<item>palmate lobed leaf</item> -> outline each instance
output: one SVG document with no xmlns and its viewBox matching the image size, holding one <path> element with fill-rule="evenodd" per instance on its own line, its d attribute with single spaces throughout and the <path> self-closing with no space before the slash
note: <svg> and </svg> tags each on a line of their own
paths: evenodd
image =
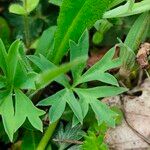
<svg viewBox="0 0 150 150">
<path fill-rule="evenodd" d="M 33 127 L 41 131 L 42 131 L 42 122 L 40 118 L 39 117 L 45 113 L 45 112 L 35 107 L 29 98 L 21 91 L 17 89 L 15 91 L 15 97 L 11 96 L 14 94 L 8 91 L 1 93 L 1 96 L 4 95 L 1 98 L 0 109 L 0 115 L 2 116 L 2 120 L 4 125 L 4 128 L 10 140 L 13 141 L 13 136 L 14 134 L 18 129 L 25 121 L 28 118 L 29 121 Z M 13 104 L 14 102 L 15 104 L 15 110 L 14 108 Z M 15 99 L 15 100 L 13 103 L 13 99 Z"/>
<path fill-rule="evenodd" d="M 15 123 L 15 132 L 25 121 L 27 117 L 33 127 L 41 131 L 43 130 L 42 123 L 41 119 L 39 117 L 45 114 L 45 112 L 44 111 L 39 109 L 35 107 L 31 101 L 21 90 L 15 89 L 15 117 L 14 115 Z"/>
<path fill-rule="evenodd" d="M 114 58 L 113 60 L 113 58 L 115 54 L 115 49 L 114 47 L 110 49 L 103 57 L 103 58 L 94 65 L 83 74 L 83 76 L 85 76 L 95 72 L 95 71 L 99 71 L 104 72 L 109 70 L 115 68 L 119 67 L 121 65 L 121 61 L 120 58 Z"/>
<path fill-rule="evenodd" d="M 21 41 L 17 40 L 11 44 L 7 54 L 5 47 L 0 39 L 0 49 L 1 59 L 4 62 L 0 61 L 0 66 L 3 71 L 3 76 L 0 76 L 1 83 L 0 98 L 0 115 L 2 116 L 2 120 L 4 125 L 4 128 L 8 136 L 11 141 L 13 140 L 13 135 L 24 122 L 27 117 L 32 126 L 41 131 L 42 131 L 42 122 L 39 117 L 45 113 L 41 110 L 35 107 L 29 98 L 20 90 L 18 89 L 34 89 L 35 87 L 35 80 L 36 74 L 33 72 L 28 71 L 22 63 L 24 63 L 20 56 L 21 55 L 19 50 L 20 46 L 20 42 Z"/>
<path fill-rule="evenodd" d="M 60 62 L 62 58 L 68 50 L 69 46 L 69 41 L 70 39 L 76 42 L 78 42 L 77 41 L 86 28 L 88 28 L 92 27 L 95 22 L 102 17 L 103 13 L 107 10 L 109 5 L 114 1 L 112 0 L 75 0 L 77 1 L 71 0 L 64 0 L 61 7 L 59 16 L 58 21 L 58 25 L 55 40 L 54 51 L 53 55 L 54 59 L 54 63 L 56 63 L 56 64 Z"/>
<path fill-rule="evenodd" d="M 13 140 L 13 135 L 15 131 L 15 127 L 14 116 L 14 111 L 12 97 L 10 93 L 7 93 L 7 96 L 6 93 L 3 95 L 5 95 L 2 99 L 1 97 L 1 101 L 2 101 L 0 105 L 0 115 L 2 116 L 2 120 L 3 122 L 4 128 L 8 136 L 11 141 Z"/>
<path fill-rule="evenodd" d="M 80 122 L 81 124 L 83 120 L 86 116 L 88 112 L 90 107 L 92 108 L 100 125 L 103 122 L 107 123 L 109 126 L 114 127 L 115 123 L 116 113 L 109 109 L 109 107 L 98 100 L 98 98 L 113 96 L 120 94 L 126 91 L 127 89 L 119 87 L 118 83 L 115 77 L 109 73 L 105 72 L 108 71 L 114 68 L 121 66 L 121 59 L 119 58 L 114 58 L 115 52 L 115 48 L 113 48 L 106 53 L 105 56 L 82 75 L 82 72 L 85 67 L 88 54 L 88 47 L 89 45 L 85 42 L 89 42 L 88 39 L 88 35 L 87 31 L 85 31 L 80 38 L 77 44 L 71 40 L 70 45 L 70 53 L 71 60 L 78 59 L 80 55 L 85 55 L 86 59 L 81 63 L 83 64 L 76 66 L 72 66 L 75 67 L 71 69 L 73 77 L 74 82 L 72 86 L 68 87 L 45 99 L 38 103 L 38 105 L 43 106 L 51 106 L 49 112 L 49 117 L 51 122 L 54 122 L 58 120 L 62 115 L 65 109 L 67 103 L 69 105 L 74 114 L 72 125 L 74 126 L 78 124 Z M 93 88 L 77 88 L 76 86 L 80 84 L 86 82 L 97 80 L 114 86 L 100 86 Z M 36 63 L 39 68 L 43 68 L 40 63 Z M 76 94 L 78 95 L 79 99 L 77 98 Z"/>
<path fill-rule="evenodd" d="M 73 41 L 71 40 L 69 44 L 70 46 L 70 60 L 72 61 L 82 56 L 86 56 L 84 57 L 86 58 L 84 62 L 79 65 L 72 68 L 71 70 L 74 82 L 76 82 L 81 75 L 86 65 L 86 62 L 88 58 L 89 42 L 89 37 L 88 30 L 86 29 L 79 39 L 77 44 Z"/>
<path fill-rule="evenodd" d="M 67 89 L 64 89 L 51 96 L 43 100 L 38 103 L 39 106 L 47 106 L 52 105 L 52 106 L 49 111 L 49 116 L 51 124 L 52 123 L 58 120 L 62 115 L 65 109 L 66 104 L 68 104 L 70 108 L 71 108 L 75 115 L 82 124 L 83 119 L 82 115 L 82 111 L 79 103 L 78 102 L 78 101 L 74 96 L 73 92 L 71 90 Z"/>
<path fill-rule="evenodd" d="M 113 127 L 115 126 L 115 118 L 117 114 L 112 111 L 107 105 L 99 101 L 98 98 L 101 98 L 113 96 L 120 94 L 128 90 L 125 88 L 109 86 L 102 86 L 98 87 L 86 89 L 82 89 L 76 88 L 74 90 L 77 94 L 79 97 L 79 101 L 82 109 L 83 115 L 84 118 L 87 115 L 89 108 L 90 105 L 95 114 L 99 125 L 104 122 L 110 126 Z M 75 120 L 74 124 L 77 124 L 78 122 L 74 117 Z"/>
<path fill-rule="evenodd" d="M 115 48 L 113 48 L 109 50 L 100 61 L 99 61 L 89 69 L 79 78 L 78 79 L 76 83 L 74 84 L 77 85 L 81 83 L 97 80 L 97 81 L 101 81 L 101 82 L 113 85 L 118 86 L 118 82 L 117 82 L 116 78 L 109 73 L 105 72 L 108 71 L 111 69 L 116 68 L 121 66 L 121 62 L 122 63 L 120 58 L 113 58 L 115 54 Z"/>
</svg>

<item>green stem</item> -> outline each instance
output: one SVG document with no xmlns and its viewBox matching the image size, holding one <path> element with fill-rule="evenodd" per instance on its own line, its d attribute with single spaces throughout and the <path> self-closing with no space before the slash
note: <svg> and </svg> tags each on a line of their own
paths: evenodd
<svg viewBox="0 0 150 150">
<path fill-rule="evenodd" d="M 46 147 L 49 141 L 52 136 L 59 121 L 60 120 L 56 121 L 55 123 L 50 124 L 44 135 L 41 140 L 36 150 L 44 150 Z"/>
<path fill-rule="evenodd" d="M 30 41 L 29 30 L 29 23 L 28 16 L 26 14 L 24 17 L 24 25 L 25 37 L 26 47 L 28 48 L 30 46 L 30 42 L 28 41 Z"/>
<path fill-rule="evenodd" d="M 26 47 L 29 48 L 30 44 L 29 40 L 30 42 L 29 29 L 29 20 L 27 11 L 26 11 L 26 15 L 24 15 L 24 27 L 25 37 Z M 28 10 L 27 9 L 27 1 L 26 0 L 22 1 L 24 2 L 23 5 L 25 10 Z"/>
</svg>

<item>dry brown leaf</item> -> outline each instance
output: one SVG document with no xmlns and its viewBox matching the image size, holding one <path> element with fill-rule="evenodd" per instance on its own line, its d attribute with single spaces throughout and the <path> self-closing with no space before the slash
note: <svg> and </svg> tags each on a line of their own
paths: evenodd
<svg viewBox="0 0 150 150">
<path fill-rule="evenodd" d="M 141 96 L 125 96 L 121 98 L 120 99 L 120 103 L 117 96 L 116 100 L 115 102 L 115 98 L 107 100 L 105 98 L 104 102 L 105 101 L 109 104 L 111 104 L 110 101 L 112 101 L 112 104 L 117 104 L 117 106 L 119 106 L 123 108 L 124 113 L 125 117 L 121 125 L 116 127 L 115 129 L 110 129 L 107 134 L 106 138 L 106 142 L 110 145 L 110 149 L 117 150 L 149 150 L 150 146 L 150 79 L 146 79 L 139 89 L 139 90 L 143 92 Z"/>
<path fill-rule="evenodd" d="M 139 64 L 142 69 L 145 69 L 149 67 L 148 57 L 150 53 L 150 43 L 145 43 L 143 44 L 142 44 L 137 54 L 137 60 Z"/>
</svg>

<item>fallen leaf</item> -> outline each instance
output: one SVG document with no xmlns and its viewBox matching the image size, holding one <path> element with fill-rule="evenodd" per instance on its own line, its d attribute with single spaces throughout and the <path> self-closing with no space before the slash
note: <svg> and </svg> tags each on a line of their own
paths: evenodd
<svg viewBox="0 0 150 150">
<path fill-rule="evenodd" d="M 114 98 L 106 99 L 102 100 L 104 101 L 111 106 L 117 105 L 119 107 L 123 109 L 124 113 L 124 119 L 122 122 L 122 124 L 113 129 L 111 129 L 107 132 L 106 141 L 112 150 L 148 150 L 150 147 L 150 79 L 146 79 L 142 85 L 137 89 L 143 93 L 139 96 L 126 96 L 120 97 L 119 101 L 119 96 Z"/>
<path fill-rule="evenodd" d="M 141 68 L 144 69 L 148 68 L 149 66 L 148 57 L 150 53 L 150 43 L 145 43 L 143 44 L 142 44 L 137 54 L 137 61 Z"/>
</svg>

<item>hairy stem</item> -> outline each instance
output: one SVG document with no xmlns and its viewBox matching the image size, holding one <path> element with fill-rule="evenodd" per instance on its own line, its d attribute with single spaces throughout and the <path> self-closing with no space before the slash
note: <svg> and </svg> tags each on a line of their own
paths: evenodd
<svg viewBox="0 0 150 150">
<path fill-rule="evenodd" d="M 52 136 L 59 121 L 59 120 L 54 123 L 50 124 L 44 135 L 41 140 L 37 148 L 37 150 L 44 150 L 46 147 L 49 141 Z"/>
</svg>

